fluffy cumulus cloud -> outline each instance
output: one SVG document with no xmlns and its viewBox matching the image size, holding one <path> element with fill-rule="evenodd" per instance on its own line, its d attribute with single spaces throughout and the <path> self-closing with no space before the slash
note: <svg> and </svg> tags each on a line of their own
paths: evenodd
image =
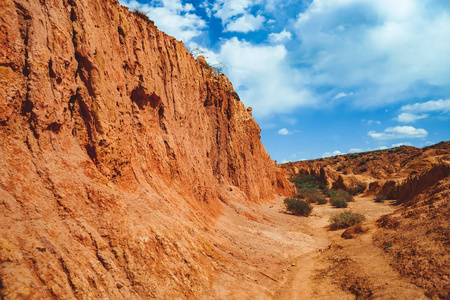
<svg viewBox="0 0 450 300">
<path fill-rule="evenodd" d="M 439 99 L 441 100 L 434 101 L 430 101 L 422 103 L 419 103 L 409 104 L 401 107 L 401 110 L 404 111 L 415 113 L 430 112 L 439 112 L 446 113 L 450 112 L 450 99 L 445 100 Z"/>
<path fill-rule="evenodd" d="M 268 40 L 272 43 L 282 43 L 287 41 L 291 39 L 292 37 L 292 36 L 291 32 L 287 31 L 285 29 L 279 33 L 270 33 L 268 37 Z"/>
<path fill-rule="evenodd" d="M 285 128 L 283 128 L 279 130 L 278 133 L 278 134 L 283 135 L 287 135 L 292 134 Z"/>
<path fill-rule="evenodd" d="M 398 121 L 402 123 L 413 123 L 421 119 L 427 118 L 430 116 L 427 114 L 418 115 L 407 113 L 402 113 L 395 119 Z"/>
<path fill-rule="evenodd" d="M 287 54 L 286 48 L 282 45 L 256 45 L 246 41 L 238 39 L 234 37 L 226 41 L 222 46 L 220 52 L 220 59 L 226 64 L 232 66 L 227 74 L 241 98 L 247 106 L 252 106 L 254 116 L 258 118 L 270 115 L 276 113 L 285 113 L 297 107 L 314 103 L 314 95 L 301 83 L 305 80 L 300 73 L 290 67 L 286 58 Z"/>
<path fill-rule="evenodd" d="M 440 6 L 443 1 L 396 0 L 314 0 L 306 10 L 299 14 L 295 24 L 296 34 L 302 43 L 297 55 L 311 72 L 311 84 L 318 86 L 332 86 L 335 90 L 350 89 L 354 91 L 353 103 L 360 106 L 380 106 L 388 103 L 407 99 L 422 93 L 428 93 L 435 85 L 449 92 L 450 88 L 450 44 L 447 39 L 450 34 L 450 14 Z"/>
<path fill-rule="evenodd" d="M 247 33 L 251 31 L 255 31 L 260 29 L 263 25 L 263 23 L 267 20 L 262 16 L 260 15 L 254 16 L 250 14 L 244 14 L 244 15 L 231 22 L 227 24 L 224 31 L 227 32 L 227 31 L 238 32 Z"/>
<path fill-rule="evenodd" d="M 401 139 L 409 139 L 424 138 L 428 136 L 428 132 L 424 129 L 418 128 L 418 129 L 411 126 L 395 126 L 397 127 L 391 127 L 387 128 L 384 132 L 380 133 L 373 131 L 368 132 L 368 135 L 374 139 L 378 140 Z"/>
<path fill-rule="evenodd" d="M 206 22 L 200 17 L 194 13 L 193 14 L 194 9 L 193 5 L 189 3 L 183 5 L 181 0 L 155 0 L 147 4 L 142 4 L 136 1 L 120 0 L 119 2 L 123 5 L 130 7 L 132 9 L 137 9 L 147 14 L 149 18 L 155 22 L 155 25 L 166 33 L 186 43 L 190 41 L 195 37 L 201 35 L 206 27 Z"/>
</svg>

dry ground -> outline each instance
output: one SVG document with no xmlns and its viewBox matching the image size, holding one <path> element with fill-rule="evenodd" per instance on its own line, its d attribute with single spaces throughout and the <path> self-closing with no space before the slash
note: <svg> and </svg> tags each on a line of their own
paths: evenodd
<svg viewBox="0 0 450 300">
<path fill-rule="evenodd" d="M 373 245 L 372 238 L 377 229 L 374 221 L 382 215 L 395 211 L 395 207 L 388 202 L 375 204 L 372 198 L 356 198 L 354 202 L 349 203 L 349 209 L 364 214 L 367 218 L 363 226 L 366 232 L 349 239 L 340 237 L 344 230 L 331 231 L 327 228 L 328 220 L 332 214 L 344 211 L 333 207 L 329 204 L 323 205 L 315 205 L 312 214 L 308 217 L 299 217 L 285 213 L 282 196 L 276 200 L 249 208 L 235 204 L 230 204 L 225 213 L 215 224 L 214 229 L 223 239 L 214 246 L 231 255 L 232 259 L 216 267 L 217 274 L 212 293 L 223 299 L 396 299 L 427 299 L 423 291 L 400 276 L 390 265 L 389 258 L 382 253 L 390 248 L 381 249 Z"/>
</svg>

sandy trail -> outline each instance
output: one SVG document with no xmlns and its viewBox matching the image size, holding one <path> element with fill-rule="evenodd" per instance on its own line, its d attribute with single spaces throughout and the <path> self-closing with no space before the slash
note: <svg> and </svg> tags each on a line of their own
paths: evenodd
<svg viewBox="0 0 450 300">
<path fill-rule="evenodd" d="M 345 210 L 333 208 L 330 204 L 322 205 L 315 205 L 312 214 L 308 217 L 299 217 L 284 213 L 283 198 L 279 196 L 276 200 L 249 208 L 243 205 L 230 204 L 225 214 L 216 222 L 214 230 L 224 238 L 215 246 L 230 254 L 232 258 L 217 269 L 216 283 L 213 287 L 214 293 L 224 299 L 365 299 L 369 297 L 373 299 L 426 299 L 422 290 L 409 283 L 390 267 L 388 257 L 382 254 L 384 250 L 373 245 L 372 238 L 376 231 L 375 220 L 381 216 L 396 210 L 390 203 L 374 203 L 372 198 L 355 198 L 354 202 L 349 203 L 348 209 L 365 214 L 367 219 L 363 225 L 368 231 L 351 239 L 346 240 L 340 237 L 344 230 L 332 231 L 327 230 L 328 220 L 332 214 Z"/>
</svg>

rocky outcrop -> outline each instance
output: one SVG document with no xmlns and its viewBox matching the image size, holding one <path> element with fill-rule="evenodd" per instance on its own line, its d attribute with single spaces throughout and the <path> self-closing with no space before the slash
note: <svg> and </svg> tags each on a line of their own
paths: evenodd
<svg viewBox="0 0 450 300">
<path fill-rule="evenodd" d="M 274 193 L 289 192 L 291 186 L 273 164 L 260 140 L 260 129 L 233 89 L 228 79 L 192 57 L 182 43 L 158 30 L 150 21 L 111 0 L 64 0 L 58 1 L 7 0 L 0 2 L 0 141 L 0 207 L 0 293 L 3 299 L 64 297 L 68 299 L 178 297 L 203 294 L 211 283 L 214 264 L 226 259 L 214 244 L 214 235 L 208 227 L 227 202 L 254 203 L 270 199 Z"/>
<path fill-rule="evenodd" d="M 402 203 L 401 207 L 393 213 L 382 217 L 378 222 L 381 229 L 375 237 L 374 242 L 382 248 L 386 249 L 386 245 L 390 246 L 386 254 L 390 256 L 393 261 L 392 265 L 404 276 L 409 278 L 414 284 L 425 289 L 428 297 L 432 299 L 448 299 L 450 295 L 450 273 L 449 269 L 450 259 L 448 238 L 450 230 L 450 180 L 448 164 L 443 164 L 424 171 L 416 177 L 409 178 L 399 189 L 399 195 L 398 202 Z"/>
<path fill-rule="evenodd" d="M 404 204 L 409 206 L 413 204 L 413 199 L 422 194 L 426 190 L 435 185 L 440 181 L 445 179 L 450 176 L 450 161 L 432 167 L 419 173 L 415 173 L 410 175 L 401 185 L 398 189 L 398 194 L 393 198 L 397 199 L 397 204 Z"/>
<path fill-rule="evenodd" d="M 450 142 L 443 142 L 432 146 L 421 149 L 408 146 L 404 146 L 392 149 L 344 155 L 307 161 L 293 162 L 279 165 L 288 172 L 286 173 L 292 178 L 304 175 L 312 175 L 316 176 L 330 188 L 347 190 L 351 189 L 360 184 L 368 185 L 370 187 L 366 190 L 366 194 L 375 195 L 384 195 L 391 199 L 395 199 L 399 198 L 403 188 L 402 186 L 409 177 L 413 177 L 417 174 L 425 170 L 441 165 L 450 160 Z"/>
</svg>

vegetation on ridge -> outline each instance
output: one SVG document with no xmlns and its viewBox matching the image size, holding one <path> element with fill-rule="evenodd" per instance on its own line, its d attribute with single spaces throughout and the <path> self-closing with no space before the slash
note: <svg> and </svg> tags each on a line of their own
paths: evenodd
<svg viewBox="0 0 450 300">
<path fill-rule="evenodd" d="M 147 12 L 144 12 L 140 10 L 136 9 L 135 9 L 131 11 L 133 12 L 132 13 L 143 20 L 148 24 L 152 26 L 154 26 L 154 21 L 150 20 L 150 19 L 147 14 Z"/>
</svg>

